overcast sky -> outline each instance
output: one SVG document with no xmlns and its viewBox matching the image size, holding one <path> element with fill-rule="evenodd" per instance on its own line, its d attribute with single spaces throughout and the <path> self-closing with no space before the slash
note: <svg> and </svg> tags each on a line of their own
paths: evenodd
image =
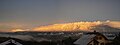
<svg viewBox="0 0 120 45">
<path fill-rule="evenodd" d="M 0 0 L 0 25 L 1 31 L 3 28 L 3 30 L 11 28 L 24 28 L 22 27 L 26 28 L 31 27 L 42 25 L 44 25 L 58 23 L 70 22 L 79 21 L 87 21 L 104 20 L 115 20 L 120 21 L 120 0 Z"/>
</svg>

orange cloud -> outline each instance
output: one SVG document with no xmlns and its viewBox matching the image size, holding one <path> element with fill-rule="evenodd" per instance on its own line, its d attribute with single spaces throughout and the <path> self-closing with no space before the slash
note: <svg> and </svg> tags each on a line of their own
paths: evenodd
<svg viewBox="0 0 120 45">
<path fill-rule="evenodd" d="M 11 30 L 11 32 L 16 32 L 21 31 L 25 31 L 27 30 L 19 29 L 15 29 Z"/>
</svg>

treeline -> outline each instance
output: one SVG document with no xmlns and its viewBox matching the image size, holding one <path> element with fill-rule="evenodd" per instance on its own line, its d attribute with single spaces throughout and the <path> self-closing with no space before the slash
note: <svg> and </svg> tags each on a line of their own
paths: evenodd
<svg viewBox="0 0 120 45">
<path fill-rule="evenodd" d="M 116 37 L 113 41 L 113 45 L 120 45 L 120 32 L 117 36 L 116 34 Z"/>
<path fill-rule="evenodd" d="M 75 45 L 72 43 L 78 39 L 74 39 L 70 37 L 65 38 L 64 40 L 58 41 L 54 42 L 56 41 L 43 41 L 39 42 L 33 41 L 24 41 L 19 39 L 7 37 L 0 37 L 0 44 L 11 39 L 16 41 L 17 42 L 18 42 L 24 45 Z"/>
</svg>

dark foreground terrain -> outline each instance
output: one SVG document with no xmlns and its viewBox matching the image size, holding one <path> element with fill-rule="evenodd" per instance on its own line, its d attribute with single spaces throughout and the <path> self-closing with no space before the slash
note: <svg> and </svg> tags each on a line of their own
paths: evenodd
<svg viewBox="0 0 120 45">
<path fill-rule="evenodd" d="M 66 34 L 58 35 L 58 38 L 55 37 L 56 35 L 54 35 L 52 34 L 52 35 L 44 35 L 46 37 L 51 39 L 50 36 L 52 36 L 53 39 L 55 39 L 55 40 L 49 40 L 48 42 L 47 40 L 43 40 L 43 41 L 36 41 L 30 38 L 32 40 L 28 41 L 28 40 L 21 40 L 16 38 L 9 37 L 10 36 L 13 35 L 13 34 L 10 35 L 10 33 L 8 37 L 0 37 L 0 45 L 1 45 L 1 43 L 3 43 L 9 40 L 14 40 L 15 41 L 15 43 L 17 42 L 19 42 L 20 44 L 22 44 L 22 45 L 74 45 L 73 42 L 75 42 L 80 37 L 80 35 L 79 36 L 77 36 L 77 38 L 74 36 L 75 34 L 79 34 L 79 33 L 76 33 L 74 34 L 74 33 L 70 33 L 70 36 L 68 36 L 68 34 L 67 35 Z M 111 45 L 119 45 L 120 44 L 120 33 L 116 35 L 116 38 L 113 40 L 113 43 L 111 43 Z M 41 35 L 38 35 L 37 37 L 34 38 L 37 38 L 37 37 L 43 37 Z M 15 45 L 15 44 L 11 44 L 11 43 L 5 45 Z M 61 39 L 60 37 L 64 37 L 64 38 Z M 22 35 L 24 36 L 22 32 Z M 4 35 L 4 36 L 7 36 L 7 35 Z M 57 40 L 57 39 L 60 39 L 60 40 Z M 2 33 L 1 35 L 3 35 Z M 66 36 L 68 36 L 67 38 Z M 39 40 L 41 40 L 40 38 Z M 73 35 L 71 36 L 71 35 Z M 5 33 L 6 34 L 6 33 Z M 31 34 L 31 33 L 30 34 Z M 43 33 L 44 34 L 44 33 Z M 51 33 L 50 33 L 51 34 Z M 65 37 L 64 36 L 65 36 Z M 54 38 L 53 37 L 54 37 Z M 38 39 L 37 39 L 38 40 Z"/>
<path fill-rule="evenodd" d="M 60 41 L 56 42 L 50 41 L 43 41 L 39 42 L 31 41 L 25 41 L 14 38 L 11 38 L 7 37 L 9 38 L 4 37 L 0 37 L 0 43 L 2 43 L 12 39 L 12 40 L 16 40 L 14 41 L 18 42 L 23 45 L 74 45 L 73 42 L 76 41 L 71 38 L 70 37 L 65 39 L 65 40 Z M 7 44 L 5 45 L 11 45 L 11 43 Z M 15 45 L 14 42 L 12 45 L 14 44 Z"/>
</svg>

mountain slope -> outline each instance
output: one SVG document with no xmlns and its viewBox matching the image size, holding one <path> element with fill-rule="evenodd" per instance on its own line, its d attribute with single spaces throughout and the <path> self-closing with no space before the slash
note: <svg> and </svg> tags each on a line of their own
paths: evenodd
<svg viewBox="0 0 120 45">
<path fill-rule="evenodd" d="M 120 31 L 120 29 L 112 27 L 108 25 L 100 25 L 96 26 L 93 26 L 95 27 L 90 30 L 95 30 L 101 32 L 116 32 Z"/>
<path fill-rule="evenodd" d="M 87 31 L 93 26 L 99 25 L 101 23 L 97 22 L 94 23 L 90 22 L 74 22 L 76 23 L 71 23 L 59 24 L 55 24 L 46 26 L 42 26 L 34 28 L 34 30 L 39 31 L 81 31 L 79 30 L 83 31 Z"/>
<path fill-rule="evenodd" d="M 80 22 L 68 23 L 60 24 L 56 24 L 44 26 L 37 27 L 32 30 L 37 31 L 90 31 L 95 30 L 104 31 L 105 30 L 114 31 L 118 30 L 120 26 L 120 22 L 112 21 L 106 21 L 102 22 L 100 21 L 96 21 L 94 22 Z M 117 28 L 118 28 L 118 29 L 117 30 Z"/>
</svg>

